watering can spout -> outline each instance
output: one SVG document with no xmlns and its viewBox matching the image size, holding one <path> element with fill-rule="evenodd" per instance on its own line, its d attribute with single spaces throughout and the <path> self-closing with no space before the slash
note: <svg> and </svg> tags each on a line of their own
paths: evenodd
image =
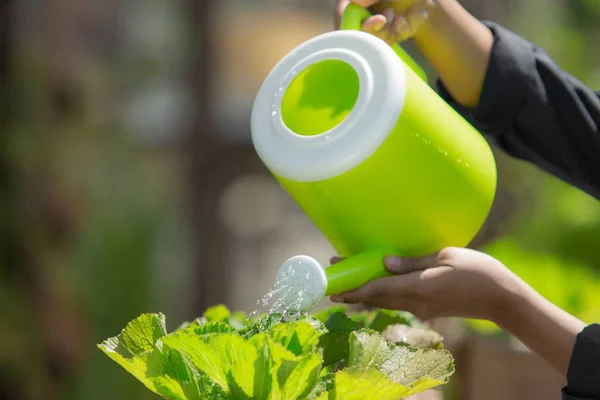
<svg viewBox="0 0 600 400">
<path fill-rule="evenodd" d="M 354 290 L 375 279 L 390 275 L 384 267 L 383 258 L 392 252 L 380 250 L 369 250 L 348 257 L 329 267 L 325 268 L 312 257 L 302 255 L 293 257 L 285 261 L 278 270 L 275 283 L 273 288 L 281 304 L 285 309 L 304 312 L 308 311 L 318 304 L 324 297 Z"/>
</svg>

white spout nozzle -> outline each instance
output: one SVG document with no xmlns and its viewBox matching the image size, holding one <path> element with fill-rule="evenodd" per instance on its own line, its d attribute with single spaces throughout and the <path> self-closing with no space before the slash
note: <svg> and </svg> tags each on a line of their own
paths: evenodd
<svg viewBox="0 0 600 400">
<path fill-rule="evenodd" d="M 326 293 L 328 283 L 324 268 L 314 259 L 308 256 L 296 256 L 289 259 L 282 264 L 276 276 L 275 289 L 279 297 L 283 307 L 289 310 L 300 311 L 308 311 L 322 300 Z"/>
</svg>

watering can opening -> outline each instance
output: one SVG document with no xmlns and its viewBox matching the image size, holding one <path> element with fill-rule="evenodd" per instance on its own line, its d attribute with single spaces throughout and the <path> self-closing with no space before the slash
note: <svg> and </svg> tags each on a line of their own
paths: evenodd
<svg viewBox="0 0 600 400">
<path fill-rule="evenodd" d="M 406 93 L 407 71 L 399 56 L 384 42 L 369 33 L 355 31 L 337 31 L 323 34 L 304 43 L 292 51 L 277 64 L 263 83 L 255 99 L 251 120 L 252 140 L 258 155 L 272 173 L 277 176 L 303 182 L 319 182 L 338 176 L 352 169 L 370 157 L 386 139 L 397 123 L 397 118 L 402 112 Z"/>
<path fill-rule="evenodd" d="M 359 76 L 354 67 L 345 61 L 334 59 L 319 61 L 307 67 L 296 76 L 290 84 L 284 94 L 281 105 L 281 115 L 283 122 L 294 134 L 302 136 L 311 136 L 322 135 L 340 125 L 347 117 L 356 105 L 360 90 L 360 81 Z"/>
</svg>

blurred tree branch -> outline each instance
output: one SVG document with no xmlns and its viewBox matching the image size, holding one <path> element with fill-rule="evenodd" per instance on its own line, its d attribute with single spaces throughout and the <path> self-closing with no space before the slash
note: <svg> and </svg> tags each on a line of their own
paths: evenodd
<svg viewBox="0 0 600 400">
<path fill-rule="evenodd" d="M 221 196 L 229 185 L 238 177 L 250 173 L 267 173 L 250 143 L 235 145 L 227 144 L 215 120 L 214 81 L 215 73 L 215 43 L 213 22 L 218 2 L 189 0 L 191 18 L 193 59 L 191 75 L 196 114 L 191 134 L 183 144 L 190 180 L 189 207 L 192 215 L 197 249 L 193 272 L 196 276 L 196 290 L 194 296 L 194 312 L 199 315 L 209 306 L 219 303 L 226 303 L 229 299 L 227 279 L 235 272 L 237 267 L 230 265 L 229 254 L 233 240 L 220 218 L 219 213 Z"/>
<path fill-rule="evenodd" d="M 3 284 L 0 288 L 9 292 L 0 294 L 0 317 L 8 327 L 12 322 L 9 302 L 14 298 L 7 287 L 18 287 L 16 276 L 25 272 L 27 264 L 22 256 L 26 256 L 18 237 L 18 227 L 11 216 L 13 210 L 15 181 L 11 169 L 7 146 L 10 133 L 9 124 L 10 109 L 9 62 L 11 35 L 11 22 L 10 18 L 12 9 L 10 0 L 0 0 L 0 280 Z M 0 354 L 0 398 L 19 400 L 25 399 L 24 381 L 14 369 L 13 361 L 10 355 Z"/>
<path fill-rule="evenodd" d="M 191 20 L 188 25 L 192 27 L 190 38 L 192 55 L 190 76 L 194 106 L 197 111 L 192 126 L 192 130 L 182 146 L 189 174 L 189 210 L 192 216 L 196 250 L 192 272 L 195 277 L 196 290 L 193 296 L 193 312 L 200 315 L 210 304 L 226 302 L 226 263 L 227 235 L 220 223 L 216 212 L 222 186 L 215 177 L 219 175 L 213 160 L 214 155 L 218 154 L 222 157 L 228 157 L 223 153 L 224 145 L 218 138 L 216 124 L 214 118 L 211 83 L 213 75 L 213 32 L 211 28 L 215 2 L 207 1 L 188 0 Z"/>
<path fill-rule="evenodd" d="M 19 3 L 8 0 L 0 0 L 0 119 L 0 296 L 0 317 L 9 329 L 4 329 L 3 343 L 0 359 L 0 370 L 9 372 L 0 376 L 0 398 L 21 399 L 63 399 L 65 387 L 70 385 L 81 356 L 80 333 L 81 322 L 74 309 L 78 303 L 72 296 L 71 287 L 57 279 L 66 262 L 66 247 L 75 232 L 69 195 L 59 183 L 60 179 L 53 169 L 52 141 L 56 140 L 56 123 L 74 110 L 62 107 L 57 102 L 53 76 L 49 53 L 35 57 L 34 64 L 46 73 L 43 87 L 35 87 L 51 100 L 41 104 L 30 101 L 22 87 L 24 80 L 36 81 L 39 77 L 15 68 L 22 61 L 24 43 L 18 42 L 13 35 L 21 15 L 16 10 Z M 69 24 L 50 23 L 58 14 L 45 12 L 42 17 L 49 35 L 40 35 L 42 41 L 51 37 L 69 38 Z M 45 113 L 51 117 L 48 125 L 37 118 Z M 26 150 L 16 153 L 14 149 L 27 142 Z M 52 57 L 61 58 L 55 47 Z M 19 7 L 20 12 L 29 12 L 28 7 Z M 27 105 L 25 114 L 23 104 Z"/>
</svg>

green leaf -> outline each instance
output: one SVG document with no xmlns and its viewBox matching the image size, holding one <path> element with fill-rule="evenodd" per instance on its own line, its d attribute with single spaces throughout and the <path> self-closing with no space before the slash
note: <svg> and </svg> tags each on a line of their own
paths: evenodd
<svg viewBox="0 0 600 400">
<path fill-rule="evenodd" d="M 250 321 L 246 314 L 242 312 L 238 311 L 237 311 L 233 313 L 232 314 L 229 319 L 229 324 L 234 328 L 238 330 L 240 330 L 244 328 L 248 323 Z"/>
<path fill-rule="evenodd" d="M 342 333 L 351 332 L 363 328 L 362 324 L 353 320 L 342 312 L 335 312 L 329 317 L 325 323 L 325 325 L 329 332 L 335 332 Z"/>
<path fill-rule="evenodd" d="M 273 384 L 273 376 L 272 374 L 275 366 L 270 353 L 270 349 L 268 345 L 263 345 L 258 351 L 258 355 L 254 363 L 253 391 L 252 391 L 254 399 L 268 399 L 271 395 Z"/>
<path fill-rule="evenodd" d="M 454 361 L 450 353 L 446 350 L 428 349 L 418 349 L 407 346 L 397 346 L 393 343 L 389 343 L 375 331 L 363 330 L 351 333 L 349 345 L 350 348 L 348 366 L 364 369 L 374 369 L 383 373 L 395 382 L 411 388 L 411 394 L 445 384 L 454 371 Z"/>
<path fill-rule="evenodd" d="M 203 335 L 217 333 L 232 333 L 236 332 L 236 329 L 229 325 L 223 322 L 209 322 L 204 325 L 200 326 L 193 326 L 192 328 L 193 332 L 197 335 Z"/>
<path fill-rule="evenodd" d="M 130 358 L 130 353 L 127 351 L 123 352 L 124 347 L 115 346 L 113 340 L 118 340 L 114 338 L 106 341 L 98 346 L 105 354 L 146 386 L 150 390 L 158 394 L 157 384 L 156 380 L 149 377 L 149 367 L 147 361 L 151 354 L 146 355 L 142 354 L 140 357 L 134 356 Z M 171 382 L 167 377 L 164 382 L 160 381 L 159 385 L 168 388 L 175 386 L 175 382 Z M 178 399 L 181 397 L 175 396 L 176 388 L 172 388 L 173 396 L 166 398 L 173 399 Z"/>
<path fill-rule="evenodd" d="M 372 319 L 366 327 L 381 333 L 390 325 L 400 325 L 413 326 L 418 325 L 418 321 L 416 317 L 412 314 L 404 311 L 382 310 L 378 310 L 374 315 Z"/>
<path fill-rule="evenodd" d="M 162 373 L 176 381 L 180 386 L 185 396 L 183 398 L 188 400 L 217 399 L 225 398 L 225 393 L 218 387 L 204 374 L 200 374 L 180 352 L 167 348 L 165 357 L 162 362 Z M 163 388 L 159 388 L 159 393 L 164 395 Z"/>
<path fill-rule="evenodd" d="M 323 323 L 326 323 L 329 318 L 334 314 L 336 313 L 340 313 L 345 314 L 347 309 L 345 306 L 334 306 L 315 313 L 313 313 L 313 317 L 319 320 Z"/>
<path fill-rule="evenodd" d="M 230 310 L 226 306 L 222 305 L 219 305 L 208 308 L 203 315 L 208 322 L 228 322 L 231 315 Z"/>
<path fill-rule="evenodd" d="M 264 317 L 259 318 L 259 319 L 248 326 L 244 329 L 239 332 L 245 338 L 249 338 L 262 332 L 276 325 L 284 322 L 284 317 L 280 314 L 275 313 Z"/>
<path fill-rule="evenodd" d="M 253 366 L 253 360 L 242 360 L 236 364 L 228 374 L 227 379 L 229 390 L 229 397 L 238 400 L 251 400 L 253 397 L 254 388 L 253 383 L 253 376 L 249 373 Z"/>
<path fill-rule="evenodd" d="M 319 354 L 310 353 L 302 356 L 297 356 L 272 339 L 266 331 L 253 337 L 250 341 L 257 349 L 257 357 L 253 360 L 247 359 L 237 363 L 232 370 L 228 380 L 232 398 L 239 399 L 282 399 L 296 400 L 305 399 L 316 384 L 318 380 L 322 360 Z"/>
<path fill-rule="evenodd" d="M 438 333 L 429 329 L 413 327 L 405 325 L 401 325 L 389 325 L 382 333 L 382 337 L 387 341 L 399 345 L 407 345 L 418 348 L 428 348 L 439 349 L 443 348 L 443 337 Z"/>
<path fill-rule="evenodd" d="M 148 389 L 168 400 L 242 400 L 367 399 L 396 399 L 445 383 L 454 370 L 452 357 L 444 350 L 418 349 L 408 345 L 433 346 L 442 341 L 438 334 L 422 329 L 407 318 L 406 314 L 387 310 L 358 313 L 351 318 L 338 311 L 330 313 L 324 323 L 320 319 L 306 315 L 293 322 L 286 322 L 280 314 L 267 315 L 254 320 L 245 319 L 222 306 L 211 308 L 200 318 L 190 324 L 183 325 L 173 333 L 166 334 L 165 317 L 161 314 L 145 314 L 128 324 L 119 336 L 107 340 L 99 346 L 107 355 L 144 384 Z M 364 326 L 380 328 L 384 331 L 385 338 L 379 333 Z M 403 322 L 384 328 L 389 322 Z M 386 342 L 386 338 L 401 345 Z"/>
<path fill-rule="evenodd" d="M 319 353 L 310 353 L 298 356 L 288 350 L 278 343 L 274 342 L 272 338 L 265 336 L 265 341 L 269 349 L 269 354 L 271 358 L 271 372 L 274 379 L 272 390 L 272 398 L 276 399 L 305 400 L 319 380 L 322 358 Z"/>
<path fill-rule="evenodd" d="M 206 336 L 197 336 L 188 331 L 179 332 L 164 337 L 163 340 L 166 345 L 181 352 L 191 363 L 197 370 L 207 375 L 210 379 L 221 387 L 225 392 L 229 392 L 228 377 L 229 373 L 236 363 L 245 360 L 254 360 L 257 355 L 256 348 L 237 334 L 231 333 L 204 335 Z"/>
<path fill-rule="evenodd" d="M 315 351 L 319 341 L 320 332 L 316 330 L 314 326 L 307 322 L 303 321 L 274 325 L 264 332 L 271 337 L 275 342 L 280 344 L 295 355 L 301 355 Z"/>
<path fill-rule="evenodd" d="M 325 323 L 333 316 L 338 317 L 342 315 L 360 325 L 361 328 L 367 328 L 382 332 L 388 325 L 400 324 L 412 326 L 420 326 L 418 319 L 411 313 L 404 311 L 382 309 L 354 312 L 350 314 L 346 314 L 346 308 L 343 306 L 335 306 L 316 313 L 314 317 Z"/>
<path fill-rule="evenodd" d="M 234 399 L 271 399 L 275 388 L 273 388 L 273 375 L 275 368 L 274 363 L 270 355 L 270 350 L 264 338 L 258 342 L 257 355 L 256 359 L 251 359 L 243 360 L 235 365 L 229 377 L 229 385 L 231 389 L 230 397 Z"/>
<path fill-rule="evenodd" d="M 170 393 L 170 398 L 177 399 L 182 398 L 183 393 L 179 385 L 170 378 L 155 376 L 159 374 L 151 370 L 150 360 L 154 366 L 161 364 L 155 360 L 161 355 L 155 352 L 155 343 L 166 334 L 165 317 L 161 314 L 144 314 L 127 324 L 118 336 L 108 339 L 98 346 L 105 354 L 144 384 L 149 389 L 157 393 L 161 390 Z"/>
<path fill-rule="evenodd" d="M 101 350 L 152 391 L 167 399 L 184 400 L 225 399 L 225 392 L 215 387 L 186 360 L 181 353 L 167 348 L 162 349 L 161 338 L 165 338 L 165 317 L 161 314 L 145 314 L 128 324 L 119 336 L 107 340 L 98 346 Z"/>
<path fill-rule="evenodd" d="M 278 373 L 278 379 L 281 390 L 281 399 L 300 400 L 306 399 L 308 395 L 318 382 L 321 368 L 322 359 L 319 354 L 310 354 L 303 357 L 299 357 L 293 360 L 284 360 Z"/>
<path fill-rule="evenodd" d="M 389 379 L 385 374 L 379 371 L 371 369 L 365 370 L 356 367 L 342 370 L 334 374 L 334 379 L 333 384 L 330 384 L 330 390 L 315 398 L 321 400 L 396 400 L 407 397 L 410 392 L 410 389 Z"/>
<path fill-rule="evenodd" d="M 128 323 L 121 333 L 117 337 L 109 339 L 102 344 L 108 348 L 125 356 L 132 355 L 139 355 L 154 349 L 155 343 L 166 334 L 166 329 L 165 316 L 162 314 L 142 314 L 141 316 Z"/>
<path fill-rule="evenodd" d="M 303 321 L 310 324 L 319 334 L 323 334 L 328 332 L 328 330 L 326 327 L 324 322 L 319 319 L 309 315 L 307 315 L 302 318 L 302 322 Z"/>
<path fill-rule="evenodd" d="M 324 373 L 324 369 L 323 369 L 319 380 L 317 384 L 310 393 L 308 397 L 309 400 L 313 400 L 321 398 L 322 395 L 327 392 L 331 392 L 335 386 L 335 379 L 336 375 L 332 372 L 328 372 Z"/>
<path fill-rule="evenodd" d="M 329 366 L 338 363 L 344 363 L 347 361 L 349 352 L 349 341 L 350 333 L 362 328 L 361 324 L 354 321 L 341 312 L 337 312 L 330 315 L 324 326 L 330 331 L 319 338 L 319 345 L 323 350 L 324 366 Z"/>
</svg>

